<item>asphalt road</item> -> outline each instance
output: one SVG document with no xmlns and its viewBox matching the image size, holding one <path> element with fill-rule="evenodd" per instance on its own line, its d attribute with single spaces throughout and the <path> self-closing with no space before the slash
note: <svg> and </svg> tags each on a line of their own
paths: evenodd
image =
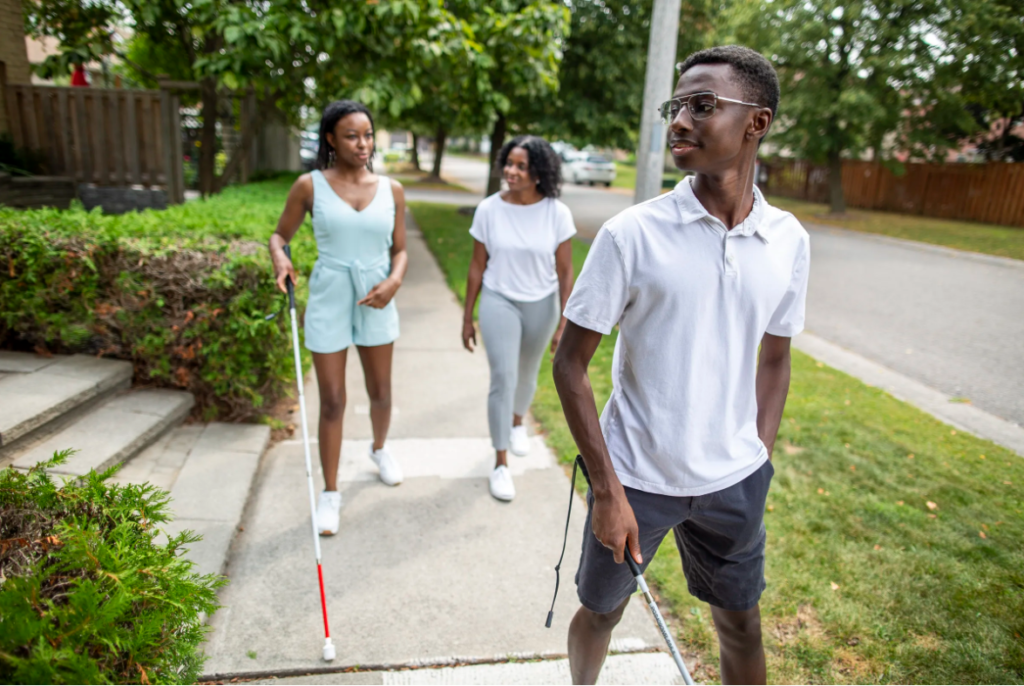
<svg viewBox="0 0 1024 686">
<path fill-rule="evenodd" d="M 1024 425 L 1024 261 L 986 260 L 961 253 L 808 224 L 812 239 L 812 268 L 808 299 L 807 329 L 817 335 L 949 395 L 967 398 L 977 407 L 1019 425 Z M 563 189 L 563 199 L 574 214 L 581 237 L 592 237 L 604 221 L 632 204 L 631 195 L 568 184 Z M 445 159 L 444 170 L 447 177 L 482 193 L 486 177 L 485 163 L 451 156 Z"/>
<path fill-rule="evenodd" d="M 975 406 L 1019 425 L 1024 423 L 1024 262 L 1005 260 L 984 261 L 951 251 L 933 250 L 895 241 L 880 240 L 850 232 L 812 226 L 812 266 L 808 297 L 808 329 L 827 339 L 945 393 L 969 399 Z"/>
</svg>

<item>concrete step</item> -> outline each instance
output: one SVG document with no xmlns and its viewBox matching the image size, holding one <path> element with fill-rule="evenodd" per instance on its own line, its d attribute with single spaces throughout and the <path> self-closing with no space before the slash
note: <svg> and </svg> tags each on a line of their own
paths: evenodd
<svg viewBox="0 0 1024 686">
<path fill-rule="evenodd" d="M 165 533 L 172 536 L 186 529 L 200 534 L 204 539 L 190 547 L 188 558 L 195 562 L 199 573 L 224 573 L 230 547 L 241 520 L 260 460 L 269 442 L 270 428 L 264 425 L 213 423 L 206 425 L 181 426 L 169 432 L 122 467 L 113 480 L 123 483 L 150 483 L 170 492 L 174 520 L 165 527 Z"/>
<path fill-rule="evenodd" d="M 0 351 L 0 448 L 10 448 L 17 440 L 38 438 L 41 432 L 51 430 L 54 423 L 59 423 L 61 418 L 84 407 L 89 403 L 130 385 L 133 370 L 130 362 L 80 355 L 44 357 L 28 353 Z"/>
<path fill-rule="evenodd" d="M 43 461 L 50 459 L 57 450 L 71 449 L 78 451 L 67 462 L 51 470 L 55 474 L 82 476 L 94 469 L 99 471 L 126 460 L 153 442 L 168 429 L 182 422 L 188 415 L 194 403 L 191 393 L 162 389 L 143 389 L 126 391 L 92 404 L 90 408 L 57 432 L 34 440 L 21 441 L 9 451 L 5 451 L 3 462 L 20 469 L 28 469 Z"/>
</svg>

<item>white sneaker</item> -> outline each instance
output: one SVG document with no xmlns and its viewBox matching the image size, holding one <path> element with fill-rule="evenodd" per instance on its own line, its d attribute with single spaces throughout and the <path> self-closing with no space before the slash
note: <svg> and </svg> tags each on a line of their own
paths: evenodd
<svg viewBox="0 0 1024 686">
<path fill-rule="evenodd" d="M 530 451 L 530 442 L 527 433 L 526 425 L 513 426 L 511 432 L 509 449 L 514 455 L 522 457 L 528 455 Z"/>
<path fill-rule="evenodd" d="M 403 475 L 400 466 L 388 450 L 386 445 L 379 450 L 374 451 L 371 442 L 370 449 L 370 457 L 377 465 L 379 469 L 379 477 L 382 482 L 390 486 L 395 486 L 401 483 L 403 479 Z"/>
<path fill-rule="evenodd" d="M 339 528 L 340 520 L 340 509 L 342 505 L 342 495 L 337 491 L 324 491 L 320 494 L 316 516 L 317 527 L 320 535 L 332 535 L 336 534 Z"/>
<path fill-rule="evenodd" d="M 514 499 L 515 495 L 515 488 L 510 471 L 507 466 L 503 465 L 494 469 L 489 478 L 490 493 L 494 498 L 504 501 L 510 501 Z"/>
</svg>

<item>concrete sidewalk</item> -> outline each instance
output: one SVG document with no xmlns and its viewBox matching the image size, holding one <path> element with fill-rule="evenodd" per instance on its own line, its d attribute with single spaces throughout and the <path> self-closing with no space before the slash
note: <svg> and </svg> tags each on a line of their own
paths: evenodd
<svg viewBox="0 0 1024 686">
<path fill-rule="evenodd" d="M 482 350 L 472 355 L 461 348 L 461 309 L 410 218 L 409 274 L 398 296 L 402 334 L 396 346 L 393 380 L 394 414 L 390 443 L 407 476 L 396 489 L 381 485 L 367 456 L 370 425 L 361 369 L 354 350 L 349 357 L 341 491 L 345 500 L 340 533 L 321 540 L 331 628 L 339 657 L 329 665 L 320 659 L 323 638 L 300 437 L 277 444 L 265 458 L 227 569 L 231 582 L 220 597 L 224 606 L 213 618 L 206 670 L 209 677 L 292 675 L 357 666 L 382 670 L 438 665 L 565 656 L 567 626 L 577 606 L 574 583 L 586 507 L 577 497 L 553 628 L 544 629 L 571 488 L 565 473 L 538 437 L 528 458 L 511 458 L 519 497 L 509 505 L 490 497 L 486 477 L 494 463 L 485 420 L 489 370 Z M 613 649 L 627 653 L 661 647 L 661 640 L 642 603 L 632 603 L 616 634 Z M 516 684 L 518 662 L 481 671 L 480 678 Z M 307 378 L 310 424 L 315 436 L 318 401 L 313 377 Z M 606 683 L 636 683 L 637 675 L 626 669 Z M 499 679 L 492 670 L 513 670 Z"/>
</svg>

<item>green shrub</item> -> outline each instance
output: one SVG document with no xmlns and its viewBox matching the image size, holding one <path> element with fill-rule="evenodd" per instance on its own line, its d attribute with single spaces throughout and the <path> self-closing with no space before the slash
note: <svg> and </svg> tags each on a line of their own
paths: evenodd
<svg viewBox="0 0 1024 686">
<path fill-rule="evenodd" d="M 211 200 L 191 202 L 165 210 L 110 216 L 80 210 L 0 210 L 0 347 L 62 353 L 89 353 L 133 361 L 136 384 L 184 388 L 196 396 L 196 415 L 204 419 L 247 420 L 261 414 L 269 403 L 287 391 L 295 379 L 285 316 L 268 322 L 264 315 L 280 310 L 285 298 L 275 288 L 265 244 L 280 213 L 291 179 L 231 188 Z M 297 268 L 307 274 L 316 256 L 310 230 L 305 226 L 293 243 Z M 305 302 L 304 279 L 300 279 L 299 300 Z"/>
<path fill-rule="evenodd" d="M 184 548 L 199 539 L 189 531 L 158 544 L 159 527 L 168 521 L 168 494 L 150 485 L 115 485 L 104 481 L 114 470 L 57 486 L 44 470 L 67 459 L 69 450 L 26 473 L 9 468 L 0 472 L 0 680 L 4 683 L 193 683 L 200 675 L 204 658 L 199 648 L 208 630 L 202 618 L 217 609 L 216 590 L 226 582 L 221 576 L 193 574 L 191 562 L 181 557 Z"/>
</svg>

